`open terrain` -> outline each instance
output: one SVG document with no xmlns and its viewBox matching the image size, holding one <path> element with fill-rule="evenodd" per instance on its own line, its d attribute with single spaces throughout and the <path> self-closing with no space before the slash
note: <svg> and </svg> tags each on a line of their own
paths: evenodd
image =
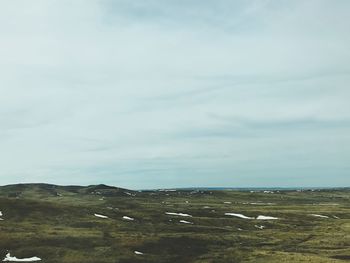
<svg viewBox="0 0 350 263">
<path fill-rule="evenodd" d="M 278 190 L 195 190 L 191 189 L 179 190 L 133 191 L 104 185 L 86 186 L 59 186 L 43 184 L 19 184 L 0 187 L 0 256 L 2 261 L 9 252 L 11 257 L 24 258 L 38 257 L 44 262 L 60 263 L 69 262 L 100 263 L 163 262 L 305 262 L 345 262 L 350 260 L 350 189 Z"/>
</svg>

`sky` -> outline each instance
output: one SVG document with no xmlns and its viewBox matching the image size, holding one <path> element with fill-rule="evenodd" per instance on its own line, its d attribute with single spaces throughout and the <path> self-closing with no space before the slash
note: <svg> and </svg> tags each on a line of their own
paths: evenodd
<svg viewBox="0 0 350 263">
<path fill-rule="evenodd" d="M 350 186 L 350 1 L 344 0 L 135 0 L 35 0 L 0 0 L 0 184 L 40 182 L 68 185 L 72 184 L 85 185 L 101 183 L 134 189 L 187 187 L 269 187 Z"/>
</svg>

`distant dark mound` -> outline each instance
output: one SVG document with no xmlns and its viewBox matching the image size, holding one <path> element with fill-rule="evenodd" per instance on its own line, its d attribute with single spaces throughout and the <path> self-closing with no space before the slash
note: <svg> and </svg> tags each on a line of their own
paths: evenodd
<svg viewBox="0 0 350 263">
<path fill-rule="evenodd" d="M 8 185 L 0 187 L 0 194 L 4 196 L 4 195 L 10 197 L 19 197 L 23 195 L 23 194 L 28 195 L 34 195 L 49 196 L 53 196 L 57 195 L 57 186 L 55 185 L 40 183 L 34 183 L 32 184 L 20 184 Z"/>
<path fill-rule="evenodd" d="M 92 194 L 106 196 L 120 196 L 131 195 L 135 192 L 133 191 L 122 188 L 115 187 L 102 184 L 98 184 L 100 185 L 91 185 L 83 189 L 82 192 L 86 193 L 87 194 Z"/>
<path fill-rule="evenodd" d="M 16 198 L 23 197 L 31 198 L 35 198 L 42 197 L 42 198 L 49 197 L 58 197 L 64 195 L 68 193 L 73 194 L 79 194 L 83 195 L 86 194 L 90 194 L 106 196 L 121 196 L 132 195 L 133 191 L 117 187 L 109 186 L 103 184 L 86 186 L 60 186 L 51 184 L 39 183 L 29 183 L 27 184 L 14 184 L 12 185 L 0 186 L 0 196 Z"/>
</svg>

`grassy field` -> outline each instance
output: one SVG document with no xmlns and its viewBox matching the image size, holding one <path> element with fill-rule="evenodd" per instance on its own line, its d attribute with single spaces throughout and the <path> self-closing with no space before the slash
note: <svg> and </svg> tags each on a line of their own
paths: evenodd
<svg viewBox="0 0 350 263">
<path fill-rule="evenodd" d="M 216 262 L 345 262 L 350 260 L 350 189 L 294 191 L 246 191 L 220 190 L 133 191 L 101 185 L 85 187 L 68 187 L 40 184 L 0 186 L 0 210 L 2 214 L 0 222 L 0 260 L 9 252 L 18 258 L 38 256 L 44 262 L 60 263 L 69 262 L 100 263 L 165 262 Z M 256 219 L 260 215 L 277 218 L 264 220 Z M 233 213 L 242 215 L 225 215 L 225 213 Z"/>
</svg>

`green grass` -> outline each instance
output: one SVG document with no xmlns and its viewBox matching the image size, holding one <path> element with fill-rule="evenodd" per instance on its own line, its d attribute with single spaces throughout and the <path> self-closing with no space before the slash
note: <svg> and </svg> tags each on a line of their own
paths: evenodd
<svg viewBox="0 0 350 263">
<path fill-rule="evenodd" d="M 65 187 L 39 184 L 41 185 L 17 185 L 0 187 L 0 209 L 3 213 L 3 221 L 0 221 L 0 260 L 8 251 L 17 258 L 38 256 L 45 262 L 124 263 L 129 262 L 216 262 L 345 262 L 350 260 L 350 193 L 348 189 L 297 192 L 293 191 L 282 191 L 271 194 L 259 192 L 251 193 L 247 191 L 203 191 L 195 192 L 187 191 L 165 192 L 153 191 L 137 192 L 104 186 L 76 187 Z M 238 213 L 253 217 L 264 215 L 278 217 L 278 220 L 248 220 L 223 215 L 227 212 Z M 187 213 L 193 216 L 189 218 L 165 215 L 165 212 L 178 212 Z M 95 218 L 94 213 L 107 215 L 109 219 Z M 329 218 L 317 218 L 309 214 L 317 214 L 329 216 Z M 133 221 L 126 221 L 121 218 L 125 215 L 136 219 Z M 193 222 L 193 224 L 181 224 L 181 219 Z M 135 255 L 134 250 L 142 251 L 145 255 Z M 264 225 L 264 229 L 258 229 L 255 225 Z M 260 202 L 264 204 L 250 204 Z"/>
</svg>

